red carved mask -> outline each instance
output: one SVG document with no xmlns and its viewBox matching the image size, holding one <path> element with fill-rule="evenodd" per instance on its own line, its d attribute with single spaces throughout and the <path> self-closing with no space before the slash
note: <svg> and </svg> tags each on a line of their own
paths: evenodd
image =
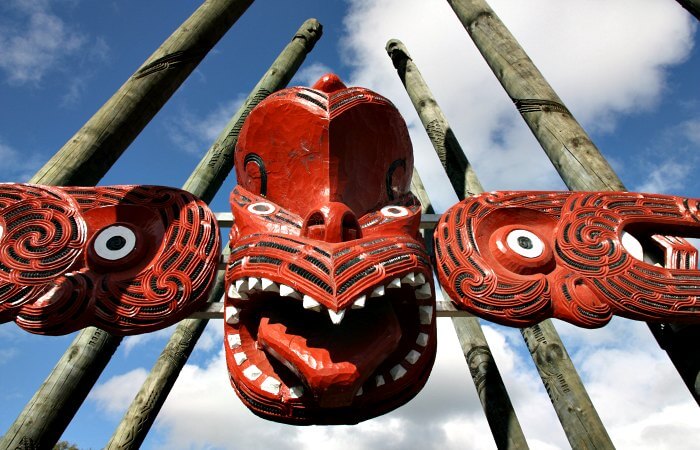
<svg viewBox="0 0 700 450">
<path fill-rule="evenodd" d="M 166 327 L 188 316 L 205 302 L 216 271 L 220 244 L 214 216 L 204 203 L 185 191 L 155 186 L 53 187 L 19 184 L 0 184 L 0 322 L 15 320 L 19 326 L 30 332 L 44 334 L 64 334 L 92 325 L 117 335 L 139 334 Z"/>
<path fill-rule="evenodd" d="M 312 89 L 300 87 L 283 90 L 268 97 L 252 111 L 240 133 L 234 160 L 239 184 L 230 195 L 234 219 L 226 277 L 225 346 L 230 377 L 237 394 L 252 411 L 268 419 L 291 423 L 352 423 L 387 412 L 412 398 L 426 381 L 435 356 L 435 306 L 430 265 L 419 235 L 420 205 L 408 190 L 413 166 L 412 150 L 405 124 L 395 107 L 386 99 L 364 88 L 346 88 L 335 75 L 326 75 Z"/>
<path fill-rule="evenodd" d="M 446 212 L 435 231 L 435 245 L 440 283 L 457 304 L 481 317 L 510 326 L 529 326 L 549 317 L 559 318 L 579 326 L 592 328 L 605 325 L 614 314 L 637 320 L 700 323 L 700 273 L 697 269 L 697 251 L 683 239 L 659 235 L 665 234 L 700 237 L 700 217 L 697 200 L 662 195 L 612 192 L 493 192 L 466 199 Z M 650 255 L 665 264 L 661 267 L 652 263 Z M 641 242 L 648 251 L 656 251 L 656 255 L 644 254 Z"/>
</svg>

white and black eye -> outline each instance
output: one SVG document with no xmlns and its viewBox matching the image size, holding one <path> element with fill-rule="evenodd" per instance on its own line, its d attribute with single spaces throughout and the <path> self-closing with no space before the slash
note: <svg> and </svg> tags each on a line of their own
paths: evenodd
<svg viewBox="0 0 700 450">
<path fill-rule="evenodd" d="M 275 206 L 269 203 L 265 202 L 260 202 L 249 205 L 247 208 L 251 213 L 258 215 L 267 215 L 272 214 L 275 210 Z"/>
<path fill-rule="evenodd" d="M 98 256 L 109 261 L 114 261 L 122 259 L 130 254 L 136 246 L 136 235 L 132 230 L 125 226 L 117 225 L 113 225 L 102 230 L 97 236 L 94 241 L 94 249 Z"/>
<path fill-rule="evenodd" d="M 530 259 L 537 258 L 543 254 L 545 246 L 542 240 L 535 234 L 529 231 L 521 229 L 517 229 L 510 232 L 507 237 L 506 240 L 508 247 L 517 253 L 517 254 Z"/>
<path fill-rule="evenodd" d="M 408 209 L 402 206 L 397 206 L 391 205 L 385 207 L 381 209 L 381 213 L 386 217 L 403 217 L 408 216 L 409 212 Z"/>
</svg>

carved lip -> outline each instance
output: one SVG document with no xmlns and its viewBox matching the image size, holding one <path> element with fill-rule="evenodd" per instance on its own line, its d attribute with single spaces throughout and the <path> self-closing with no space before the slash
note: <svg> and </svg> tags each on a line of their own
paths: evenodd
<svg viewBox="0 0 700 450">
<path fill-rule="evenodd" d="M 282 270 L 259 270 L 260 266 L 246 264 L 253 254 L 248 254 L 227 276 L 226 313 L 225 329 L 227 362 L 233 386 L 246 405 L 257 414 L 276 421 L 291 423 L 352 423 L 384 413 L 406 402 L 420 390 L 427 379 L 435 356 L 435 304 L 429 268 L 416 260 L 407 268 L 386 270 L 370 284 L 365 278 L 362 289 L 351 290 L 352 296 L 339 301 L 333 296 L 310 295 L 306 283 L 296 283 Z M 346 276 L 352 278 L 363 272 L 362 267 Z M 242 256 L 234 254 L 229 264 L 234 264 Z M 304 259 L 298 255 L 293 261 Z"/>
</svg>

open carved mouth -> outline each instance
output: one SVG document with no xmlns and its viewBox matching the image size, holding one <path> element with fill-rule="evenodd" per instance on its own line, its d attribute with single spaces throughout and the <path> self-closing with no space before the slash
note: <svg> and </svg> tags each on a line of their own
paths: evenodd
<svg viewBox="0 0 700 450">
<path fill-rule="evenodd" d="M 257 414 L 286 423 L 353 423 L 382 414 L 405 403 L 417 393 L 426 381 L 435 358 L 435 304 L 428 266 L 422 266 L 420 252 L 395 242 L 377 261 L 360 257 L 387 247 L 382 240 L 369 241 L 365 239 L 334 253 L 342 253 L 335 265 L 320 254 L 314 265 L 332 267 L 335 274 L 340 268 L 343 277 L 312 280 L 312 284 L 336 284 L 336 293 L 351 281 L 352 285 L 345 289 L 350 295 L 320 296 L 301 283 L 290 286 L 290 276 L 275 276 L 274 271 L 284 273 L 293 263 L 282 262 L 273 270 L 255 268 L 272 263 L 255 263 L 255 256 L 233 255 L 228 265 L 238 268 L 228 276 L 225 314 L 226 352 L 232 383 L 244 403 Z M 272 236 L 246 249 L 265 248 Z M 398 251 L 409 258 L 396 262 L 391 253 Z M 348 261 L 356 261 L 357 266 L 343 274 Z"/>
</svg>

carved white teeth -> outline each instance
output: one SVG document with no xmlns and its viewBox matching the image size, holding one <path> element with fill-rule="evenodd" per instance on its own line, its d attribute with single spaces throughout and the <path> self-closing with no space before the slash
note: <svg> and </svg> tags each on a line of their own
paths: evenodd
<svg viewBox="0 0 700 450">
<path fill-rule="evenodd" d="M 246 278 L 242 278 L 237 280 L 234 282 L 236 290 L 240 293 L 247 292 L 247 280 Z"/>
<path fill-rule="evenodd" d="M 243 370 L 243 372 L 244 376 L 250 380 L 253 381 L 255 380 L 262 375 L 262 371 L 255 365 L 252 365 Z"/>
<path fill-rule="evenodd" d="M 360 389 L 357 391 L 356 396 L 358 397 L 362 395 L 363 395 L 363 389 L 361 386 Z"/>
<path fill-rule="evenodd" d="M 399 278 L 395 278 L 387 284 L 386 288 L 401 288 L 401 281 Z"/>
<path fill-rule="evenodd" d="M 411 286 L 415 286 L 415 274 L 412 272 L 403 277 L 401 280 L 402 282 L 410 285 Z"/>
<path fill-rule="evenodd" d="M 289 389 L 289 396 L 294 399 L 299 398 L 303 395 L 304 390 L 302 386 L 295 386 Z"/>
<path fill-rule="evenodd" d="M 366 295 L 362 295 L 355 300 L 351 308 L 354 309 L 361 309 L 365 307 L 366 299 Z"/>
<path fill-rule="evenodd" d="M 428 299 L 432 297 L 432 295 L 431 288 L 429 283 L 425 283 L 417 289 L 415 291 L 415 295 L 416 299 Z"/>
<path fill-rule="evenodd" d="M 234 284 L 233 284 L 229 286 L 228 295 L 229 298 L 234 299 L 247 300 L 248 298 L 247 294 L 246 293 L 242 293 L 237 290 Z"/>
<path fill-rule="evenodd" d="M 418 338 L 417 336 L 416 342 L 417 344 L 423 347 L 426 347 L 428 342 L 429 336 L 425 333 L 419 333 Z"/>
<path fill-rule="evenodd" d="M 385 383 L 384 377 L 381 375 L 377 375 L 375 378 L 375 382 L 377 387 L 384 385 Z"/>
<path fill-rule="evenodd" d="M 345 310 L 340 310 L 336 312 L 330 309 L 328 311 L 331 320 L 333 324 L 337 325 L 341 323 L 343 319 L 345 314 Z"/>
<path fill-rule="evenodd" d="M 240 318 L 240 309 L 237 308 L 233 306 L 227 306 L 225 309 L 225 319 L 226 323 L 233 325 L 238 323 Z"/>
<path fill-rule="evenodd" d="M 407 361 L 411 364 L 415 364 L 417 362 L 421 355 L 420 353 L 414 350 L 412 350 L 406 355 L 405 360 Z"/>
<path fill-rule="evenodd" d="M 415 277 L 415 281 L 416 285 L 424 284 L 426 281 L 424 276 L 422 273 L 418 273 Z"/>
<path fill-rule="evenodd" d="M 234 349 L 240 347 L 242 342 L 241 343 L 241 338 L 239 334 L 230 334 L 227 336 L 229 347 L 230 349 Z"/>
<path fill-rule="evenodd" d="M 303 300 L 303 306 L 305 309 L 320 312 L 321 308 L 321 307 L 320 303 L 311 297 L 307 295 L 304 295 Z"/>
<path fill-rule="evenodd" d="M 396 365 L 390 370 L 390 374 L 393 380 L 395 381 L 404 376 L 407 372 L 405 368 L 399 364 Z"/>
<path fill-rule="evenodd" d="M 298 299 L 302 299 L 302 297 L 300 293 L 292 288 L 286 285 L 282 284 L 279 285 L 279 290 L 280 296 L 284 296 L 293 298 Z"/>
<path fill-rule="evenodd" d="M 385 289 L 383 285 L 378 285 L 380 286 L 376 286 L 370 295 L 370 297 L 380 297 L 384 295 L 385 293 Z"/>
<path fill-rule="evenodd" d="M 420 306 L 419 309 L 419 319 L 421 324 L 425 325 L 429 325 L 432 321 L 433 311 L 433 307 L 431 306 Z"/>
<path fill-rule="evenodd" d="M 255 277 L 250 277 L 248 280 L 248 290 L 250 291 L 258 289 L 261 289 L 261 286 L 260 279 Z"/>
<path fill-rule="evenodd" d="M 243 352 L 238 352 L 233 355 L 237 365 L 241 366 L 240 365 L 247 360 L 247 355 Z"/>
<path fill-rule="evenodd" d="M 266 278 L 261 278 L 261 281 L 262 291 L 267 292 L 279 292 L 279 285 L 271 280 Z"/>
<path fill-rule="evenodd" d="M 274 395 L 278 395 L 280 390 L 281 385 L 280 381 L 272 377 L 268 376 L 261 384 L 261 389 Z"/>
</svg>

